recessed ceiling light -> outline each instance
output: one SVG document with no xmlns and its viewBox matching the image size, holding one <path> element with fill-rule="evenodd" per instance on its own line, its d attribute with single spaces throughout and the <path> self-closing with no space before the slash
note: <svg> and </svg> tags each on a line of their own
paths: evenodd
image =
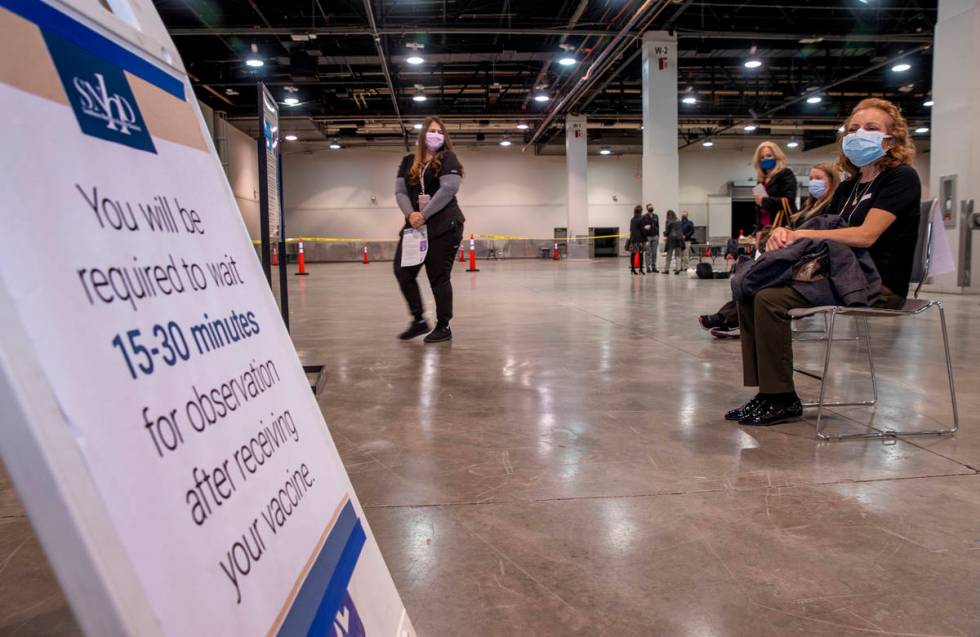
<svg viewBox="0 0 980 637">
<path fill-rule="evenodd" d="M 709 140 L 705 141 L 702 144 L 703 147 L 707 147 L 709 148 L 713 146 L 715 144 L 711 141 Z"/>
<path fill-rule="evenodd" d="M 923 103 L 923 106 L 928 107 L 932 107 L 934 104 L 934 100 L 930 99 Z"/>
<path fill-rule="evenodd" d="M 924 127 L 919 127 L 915 129 L 915 133 L 918 134 L 923 134 L 928 133 L 930 129 L 928 127 L 922 126 Z"/>
<path fill-rule="evenodd" d="M 419 65 L 424 63 L 424 58 L 418 55 L 410 55 L 405 60 L 408 64 L 415 65 Z"/>
<path fill-rule="evenodd" d="M 822 98 L 819 96 L 811 96 L 806 99 L 807 104 L 817 104 L 821 102 Z"/>
<path fill-rule="evenodd" d="M 541 93 L 536 95 L 535 94 L 534 100 L 541 103 L 549 101 L 551 98 L 547 94 Z"/>
<path fill-rule="evenodd" d="M 421 130 L 422 126 L 422 123 L 416 123 L 412 126 L 416 130 Z"/>
<path fill-rule="evenodd" d="M 746 132 L 752 132 L 756 130 L 757 130 L 757 126 L 753 124 L 749 124 L 745 126 L 744 125 L 743 130 Z"/>
<path fill-rule="evenodd" d="M 791 140 L 787 143 L 787 147 L 793 149 L 797 148 L 799 146 L 799 142 L 795 140 Z"/>
<path fill-rule="evenodd" d="M 744 62 L 745 68 L 752 69 L 758 68 L 762 65 L 762 61 L 757 59 L 751 59 Z"/>
<path fill-rule="evenodd" d="M 571 66 L 577 64 L 577 59 L 571 56 L 565 56 L 561 57 L 558 61 L 558 63 L 563 66 Z"/>
<path fill-rule="evenodd" d="M 891 71 L 896 73 L 908 71 L 911 67 L 911 65 L 907 63 L 901 63 L 894 65 L 891 69 Z"/>
<path fill-rule="evenodd" d="M 330 143 L 329 148 L 334 150 L 341 149 L 341 145 L 338 141 L 334 141 Z"/>
<path fill-rule="evenodd" d="M 287 141 L 295 141 L 299 138 L 296 135 L 292 134 L 288 134 L 283 138 Z"/>
<path fill-rule="evenodd" d="M 683 103 L 692 105 L 697 103 L 697 101 L 696 97 L 691 96 L 687 96 L 682 99 Z"/>
<path fill-rule="evenodd" d="M 516 125 L 517 129 L 521 130 L 525 130 L 529 129 L 529 125 L 527 123 L 521 122 Z"/>
<path fill-rule="evenodd" d="M 499 145 L 504 146 L 502 147 L 507 147 L 511 145 L 511 142 L 508 140 L 506 139 L 499 141 Z"/>
<path fill-rule="evenodd" d="M 294 106 L 299 104 L 299 99 L 295 97 L 287 97 L 283 99 L 283 104 L 290 106 Z"/>
<path fill-rule="evenodd" d="M 264 64 L 263 60 L 256 57 L 248 57 L 245 62 L 247 66 L 255 68 L 262 67 Z"/>
</svg>

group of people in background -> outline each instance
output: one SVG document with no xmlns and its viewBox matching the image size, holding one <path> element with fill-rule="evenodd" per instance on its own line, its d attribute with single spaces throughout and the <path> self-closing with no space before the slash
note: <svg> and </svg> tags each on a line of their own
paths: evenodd
<svg viewBox="0 0 980 637">
<path fill-rule="evenodd" d="M 633 275 L 660 272 L 657 266 L 657 256 L 661 234 L 659 217 L 655 212 L 653 204 L 647 202 L 645 214 L 641 206 L 635 206 L 633 216 L 630 222 L 630 231 L 626 246 L 630 253 L 630 270 Z M 678 275 L 688 267 L 688 249 L 694 238 L 694 224 L 688 217 L 688 213 L 684 211 L 679 220 L 674 210 L 667 210 L 663 235 L 665 242 L 665 267 L 662 273 L 669 274 L 673 262 L 674 274 Z"/>
</svg>

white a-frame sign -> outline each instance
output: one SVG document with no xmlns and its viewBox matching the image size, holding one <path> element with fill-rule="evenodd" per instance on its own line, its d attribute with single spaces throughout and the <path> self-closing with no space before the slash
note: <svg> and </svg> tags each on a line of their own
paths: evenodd
<svg viewBox="0 0 980 637">
<path fill-rule="evenodd" d="M 389 637 L 413 635 L 412 628 L 316 403 L 257 260 L 175 48 L 149 0 L 0 0 L 0 108 L 6 124 L 0 163 L 0 403 L 3 407 L 0 453 L 80 623 L 90 635 L 375 635 Z"/>
</svg>

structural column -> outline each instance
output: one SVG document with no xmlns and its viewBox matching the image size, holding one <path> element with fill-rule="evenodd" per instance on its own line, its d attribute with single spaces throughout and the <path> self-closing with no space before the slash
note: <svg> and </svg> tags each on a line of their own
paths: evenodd
<svg viewBox="0 0 980 637">
<path fill-rule="evenodd" d="M 676 38 L 667 32 L 656 31 L 643 34 L 642 63 L 643 153 L 642 162 L 642 188 L 643 204 L 653 203 L 662 221 L 666 210 L 673 209 L 679 213 L 679 169 L 678 150 L 677 53 Z"/>
<path fill-rule="evenodd" d="M 930 196 L 938 199 L 950 221 L 946 226 L 947 237 L 956 267 L 956 272 L 935 277 L 934 289 L 951 292 L 980 292 L 980 230 L 970 230 L 964 218 L 964 202 L 974 201 L 974 212 L 980 212 L 980 75 L 976 71 L 980 66 L 980 0 L 939 0 L 933 52 L 933 68 L 930 163 Z M 967 231 L 972 234 L 972 258 L 963 254 Z M 961 279 L 967 266 L 970 270 L 971 285 L 963 287 Z"/>
<path fill-rule="evenodd" d="M 588 154 L 587 127 L 586 116 L 570 115 L 565 118 L 567 184 L 567 205 L 568 257 L 575 259 L 588 259 L 590 255 L 590 246 L 588 240 L 576 240 L 575 237 L 589 237 L 589 223 L 587 189 L 587 174 Z"/>
</svg>

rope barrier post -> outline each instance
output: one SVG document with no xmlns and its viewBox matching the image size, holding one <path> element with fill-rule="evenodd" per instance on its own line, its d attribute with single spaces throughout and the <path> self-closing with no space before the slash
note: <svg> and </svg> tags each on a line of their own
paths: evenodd
<svg viewBox="0 0 980 637">
<path fill-rule="evenodd" d="M 365 245 L 363 248 L 362 256 L 363 264 L 367 265 L 369 262 L 368 247 Z"/>
<path fill-rule="evenodd" d="M 476 268 L 475 245 L 475 240 L 472 233 L 469 242 L 469 268 L 466 272 L 476 272 L 480 271 Z M 461 256 L 462 254 L 462 248 L 461 250 Z"/>
<path fill-rule="evenodd" d="M 302 241 L 298 241 L 298 255 L 297 253 L 298 271 L 294 274 L 304 276 L 309 274 L 305 269 L 305 263 L 304 246 Z"/>
</svg>

